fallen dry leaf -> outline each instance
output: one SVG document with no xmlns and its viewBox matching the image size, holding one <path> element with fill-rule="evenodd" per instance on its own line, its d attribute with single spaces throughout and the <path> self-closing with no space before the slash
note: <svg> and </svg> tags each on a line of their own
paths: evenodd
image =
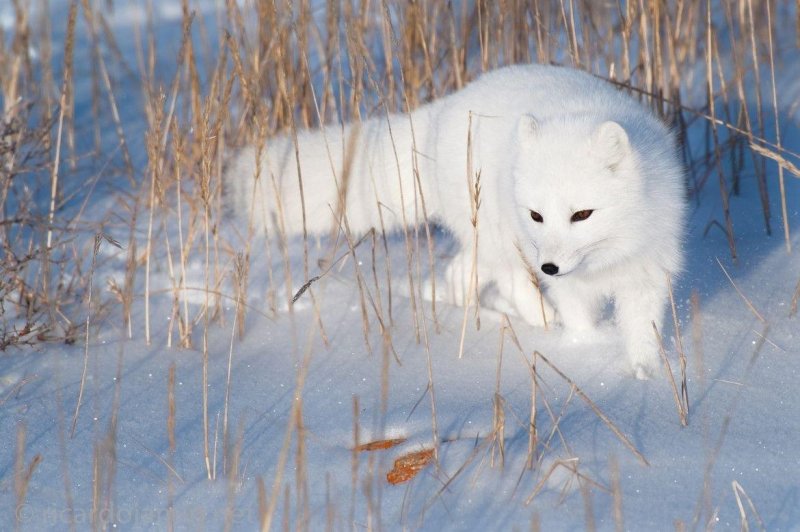
<svg viewBox="0 0 800 532">
<path fill-rule="evenodd" d="M 418 451 L 402 456 L 395 460 L 393 469 L 387 475 L 387 481 L 393 485 L 399 484 L 408 481 L 418 474 L 434 457 L 434 449 L 427 449 Z"/>
<path fill-rule="evenodd" d="M 395 439 L 378 440 L 371 442 L 364 443 L 357 446 L 353 449 L 357 452 L 383 450 L 391 448 L 401 444 L 405 442 L 407 438 L 399 438 Z"/>
</svg>

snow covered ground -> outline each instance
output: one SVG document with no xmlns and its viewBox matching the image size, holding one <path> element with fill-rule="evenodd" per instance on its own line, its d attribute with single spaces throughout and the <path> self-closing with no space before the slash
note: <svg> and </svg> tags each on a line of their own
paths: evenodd
<svg viewBox="0 0 800 532">
<path fill-rule="evenodd" d="M 686 273 L 673 286 L 682 344 L 688 359 L 689 426 L 682 427 L 666 372 L 644 383 L 626 374 L 619 342 L 609 324 L 596 337 L 579 341 L 482 310 L 479 330 L 470 310 L 462 357 L 459 350 L 464 309 L 438 305 L 435 321 L 429 302 L 411 304 L 403 239 L 396 235 L 389 242 L 393 292 L 390 344 L 385 341 L 372 301 L 388 318 L 385 283 L 373 281 L 371 240 L 355 249 L 365 284 L 369 329 L 365 332 L 353 258 L 346 257 L 299 299 L 292 311 L 268 312 L 267 265 L 281 273 L 283 258 L 253 250 L 245 337 L 236 335 L 236 298 L 224 299 L 224 321 L 209 326 L 207 375 L 203 375 L 203 327 L 195 324 L 191 349 L 177 348 L 166 257 L 157 259 L 153 275 L 151 343 L 144 342 L 144 299 L 135 299 L 132 340 L 116 311 L 90 315 L 92 335 L 74 345 L 41 344 L 0 353 L 0 516 L 26 530 L 104 528 L 139 529 L 254 529 L 268 515 L 274 528 L 509 530 L 539 525 L 545 530 L 590 528 L 644 530 L 668 529 L 680 522 L 690 529 L 749 526 L 777 530 L 800 530 L 800 317 L 789 312 L 800 275 L 800 180 L 786 173 L 792 254 L 787 253 L 781 234 L 777 166 L 768 163 L 768 184 L 773 203 L 773 236 L 765 237 L 755 178 L 745 171 L 740 195 L 730 198 L 739 259 L 732 263 L 725 234 L 713 221 L 723 221 L 718 188 L 709 184 L 692 204 Z M 780 70 L 782 142 L 791 152 L 800 153 L 798 51 L 788 46 L 788 59 Z M 385 478 L 395 459 L 410 452 L 435 448 L 438 458 L 407 483 L 390 485 Z M 133 56 L 132 21 L 145 19 L 133 2 L 112 18 L 124 55 Z M 124 258 L 103 243 L 96 285 L 124 276 Z M 179 42 L 180 10 L 167 2 L 160 12 L 161 36 L 172 33 Z M 288 250 L 296 289 L 302 276 L 303 244 L 295 239 Z M 679 384 L 676 331 L 670 323 L 664 330 L 669 359 Z M 147 126 L 132 104 L 122 110 L 131 138 Z M 203 287 L 204 257 L 190 259 L 187 286 Z M 405 438 L 390 449 L 354 452 L 357 443 Z M 436 233 L 438 263 L 453 252 L 449 237 Z M 138 86 L 120 87 L 119 101 L 138 102 Z M 311 245 L 312 276 L 327 247 Z M 196 314 L 206 295 L 191 291 L 187 303 Z M 159 49 L 159 62 L 173 59 L 178 45 Z M 378 244 L 376 277 L 385 276 L 385 258 Z M 133 144 L 135 162 L 146 159 L 141 142 Z M 701 151 L 703 124 L 698 124 L 694 141 Z M 0 20 L 7 27 L 10 9 L 0 7 Z M 203 383 L 207 382 L 208 412 L 203 411 Z M 19 485 L 32 472 L 21 501 Z M 538 440 L 530 453 L 533 420 Z M 81 388 L 80 411 L 72 423 Z"/>
</svg>

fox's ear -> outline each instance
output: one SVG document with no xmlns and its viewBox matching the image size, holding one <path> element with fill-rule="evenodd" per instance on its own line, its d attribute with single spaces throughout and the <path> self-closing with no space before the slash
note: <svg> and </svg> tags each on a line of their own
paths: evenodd
<svg viewBox="0 0 800 532">
<path fill-rule="evenodd" d="M 623 127 L 617 123 L 612 121 L 608 121 L 601 124 L 598 128 L 595 134 L 594 144 L 597 154 L 605 161 L 606 167 L 613 172 L 618 166 L 630 153 L 630 146 L 628 136 Z"/>
<path fill-rule="evenodd" d="M 521 143 L 528 143 L 533 139 L 539 135 L 539 126 L 538 122 L 534 116 L 525 113 L 519 120 L 517 126 L 517 136 Z"/>
</svg>

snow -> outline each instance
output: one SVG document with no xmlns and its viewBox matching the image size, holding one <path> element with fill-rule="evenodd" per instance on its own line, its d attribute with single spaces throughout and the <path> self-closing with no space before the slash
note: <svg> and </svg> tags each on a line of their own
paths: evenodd
<svg viewBox="0 0 800 532">
<path fill-rule="evenodd" d="M 394 235 L 389 243 L 394 292 L 391 347 L 384 343 L 374 308 L 368 302 L 369 331 L 363 332 L 362 306 L 351 257 L 345 259 L 304 294 L 292 310 L 268 311 L 268 266 L 282 279 L 281 254 L 253 250 L 247 313 L 244 338 L 236 335 L 235 299 L 223 299 L 224 322 L 209 325 L 207 390 L 211 480 L 204 455 L 202 318 L 194 325 L 191 348 L 178 348 L 177 325 L 172 326 L 172 286 L 164 260 L 153 271 L 151 343 L 144 342 L 144 299 L 135 300 L 132 340 L 117 311 L 91 313 L 89 343 L 12 348 L 0 356 L 0 516 L 29 530 L 63 529 L 68 526 L 131 529 L 252 529 L 259 526 L 260 506 L 273 507 L 272 526 L 354 528 L 485 530 L 523 529 L 537 522 L 543 530 L 597 528 L 666 529 L 681 521 L 691 528 L 740 526 L 742 510 L 751 525 L 774 530 L 800 529 L 800 393 L 800 327 L 789 309 L 800 274 L 800 181 L 786 174 L 793 253 L 788 255 L 780 231 L 776 166 L 768 162 L 774 236 L 765 236 L 755 179 L 745 179 L 731 206 L 740 260 L 733 264 L 723 232 L 708 222 L 723 220 L 718 189 L 707 185 L 691 214 L 686 273 L 674 283 L 677 315 L 688 360 L 689 425 L 681 427 L 671 388 L 665 374 L 643 383 L 628 376 L 615 330 L 608 323 L 594 338 L 570 338 L 559 330 L 543 331 L 483 309 L 478 330 L 470 310 L 463 353 L 458 353 L 464 309 L 438 304 L 435 323 L 429 302 L 410 304 L 403 238 Z M 777 73 L 782 101 L 783 144 L 800 152 L 797 103 L 800 80 L 789 67 Z M 439 459 L 406 484 L 388 485 L 386 475 L 399 455 L 436 446 Z M 96 285 L 124 277 L 124 258 L 104 242 Z M 371 276 L 371 242 L 356 249 L 370 298 L 378 293 Z M 128 4 L 114 14 L 115 27 L 144 23 L 142 8 Z M 533 468 L 527 467 L 533 382 L 538 439 Z M 353 453 L 357 443 L 404 437 L 405 442 L 388 450 Z M 297 239 L 289 246 L 295 290 L 301 285 L 303 245 Z M 168 35 L 180 19 L 179 3 L 164 2 L 158 13 Z M 676 330 L 665 323 L 665 343 L 674 375 L 678 375 Z M 204 257 L 191 259 L 186 286 L 203 287 Z M 146 127 L 134 107 L 123 113 L 131 138 Z M 448 235 L 436 233 L 438 263 L 453 252 Z M 16 486 L 35 457 L 39 456 L 22 502 Z M 186 290 L 193 317 L 206 301 L 203 292 Z M 138 102 L 138 85 L 119 86 L 119 101 Z M 504 415 L 502 459 L 495 424 L 495 400 Z M 86 363 L 81 406 L 73 434 L 71 426 Z M 0 7 L 0 24 L 7 29 L 13 22 L 13 11 Z M 311 245 L 312 271 L 327 249 Z M 378 245 L 376 272 L 383 277 L 386 258 Z M 119 42 L 126 57 L 133 58 L 133 38 Z M 133 144 L 135 162 L 146 160 L 141 141 Z M 540 353 L 573 381 L 568 383 L 534 352 Z M 158 61 L 174 59 L 174 49 L 164 45 Z M 800 65 L 795 47 L 786 51 L 788 64 Z M 614 429 L 647 460 L 645 466 Z M 17 435 L 25 435 L 24 455 L 20 457 Z M 381 290 L 383 320 L 387 309 L 385 285 Z M 174 428 L 169 428 L 170 404 L 175 404 Z M 615 499 L 621 506 L 621 524 L 615 518 Z M 697 126 L 697 145 L 702 146 L 702 124 Z M 700 305 L 694 316 L 693 293 Z"/>
</svg>

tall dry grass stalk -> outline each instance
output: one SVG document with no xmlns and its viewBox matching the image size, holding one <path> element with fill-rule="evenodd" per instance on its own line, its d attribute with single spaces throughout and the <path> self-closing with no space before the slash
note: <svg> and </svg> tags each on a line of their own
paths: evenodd
<svg viewBox="0 0 800 532">
<path fill-rule="evenodd" d="M 677 307 L 675 301 L 672 284 L 672 280 L 667 276 L 670 305 L 673 321 L 675 340 L 679 361 L 679 369 L 681 378 L 680 399 L 686 419 L 687 425 L 690 412 L 687 371 L 687 359 L 683 344 L 683 341 Z"/>
<path fill-rule="evenodd" d="M 481 202 L 481 185 L 480 181 L 481 171 L 473 167 L 472 144 L 472 112 L 470 111 L 468 121 L 468 130 L 466 142 L 467 150 L 466 170 L 465 174 L 468 193 L 470 200 L 470 223 L 472 227 L 471 255 L 469 281 L 466 287 L 453 286 L 450 290 L 467 290 L 463 298 L 464 310 L 458 354 L 462 359 L 466 334 L 466 330 L 470 305 L 474 303 L 476 323 L 477 328 L 480 328 L 479 308 L 480 302 L 479 296 L 478 271 L 479 213 Z M 458 282 L 455 278 L 452 282 Z"/>
<path fill-rule="evenodd" d="M 75 410 L 72 421 L 70 432 L 70 438 L 74 437 L 82 401 L 87 374 L 89 358 L 90 324 L 92 315 L 92 289 L 97 256 L 100 249 L 101 244 L 104 239 L 109 243 L 120 249 L 121 245 L 108 235 L 98 234 L 95 235 L 91 266 L 89 272 L 89 278 L 85 327 L 83 368 Z"/>
<path fill-rule="evenodd" d="M 740 513 L 741 525 L 741 529 L 744 531 L 750 531 L 749 518 L 742 499 L 746 501 L 759 530 L 764 531 L 766 530 L 765 524 L 758 513 L 754 505 L 752 500 L 738 481 L 734 480 L 732 483 L 732 487 L 738 508 Z"/>
<path fill-rule="evenodd" d="M 767 320 L 763 317 L 762 313 L 757 310 L 750 300 L 740 289 L 736 284 L 722 263 L 719 258 L 715 258 L 723 273 L 730 283 L 731 285 L 746 305 L 752 314 L 764 324 L 767 325 Z"/>
<path fill-rule="evenodd" d="M 658 347 L 660 357 L 664 365 L 668 380 L 670 384 L 678 413 L 681 426 L 688 426 L 688 405 L 683 401 L 683 397 L 679 393 L 671 367 L 665 349 L 662 338 L 655 323 L 651 322 Z"/>
<path fill-rule="evenodd" d="M 40 454 L 36 454 L 26 466 L 25 461 L 25 455 L 27 432 L 25 424 L 20 422 L 17 427 L 16 442 L 16 448 L 14 466 L 14 480 L 15 510 L 15 520 L 14 524 L 15 530 L 21 530 L 23 523 L 20 518 L 25 515 L 24 506 L 30 482 L 38 465 L 43 459 Z"/>
<path fill-rule="evenodd" d="M 75 23 L 77 16 L 77 5 L 73 2 L 70 6 L 65 47 L 63 80 L 60 99 L 60 109 L 56 136 L 55 151 L 51 167 L 50 190 L 50 199 L 48 211 L 48 218 L 44 254 L 42 280 L 42 289 L 45 295 L 50 292 L 50 254 L 53 243 L 53 229 L 58 191 L 58 183 L 61 160 L 61 145 L 64 122 L 68 107 L 69 93 L 72 82 L 73 54 L 75 38 Z M 49 307 L 51 321 L 55 321 L 55 308 L 52 302 Z"/>
<path fill-rule="evenodd" d="M 618 459 L 613 455 L 609 461 L 612 501 L 613 516 L 616 532 L 623 532 L 625 529 L 624 523 L 623 502 L 623 497 L 620 479 L 620 475 Z"/>
<path fill-rule="evenodd" d="M 495 383 L 495 390 L 493 400 L 493 410 L 492 437 L 494 441 L 491 452 L 491 466 L 494 467 L 495 463 L 495 455 L 498 455 L 501 469 L 505 462 L 505 401 L 501 394 L 501 375 L 503 359 L 503 353 L 504 341 L 507 328 L 503 326 L 500 330 L 500 339 L 497 360 L 497 365 Z"/>
</svg>

